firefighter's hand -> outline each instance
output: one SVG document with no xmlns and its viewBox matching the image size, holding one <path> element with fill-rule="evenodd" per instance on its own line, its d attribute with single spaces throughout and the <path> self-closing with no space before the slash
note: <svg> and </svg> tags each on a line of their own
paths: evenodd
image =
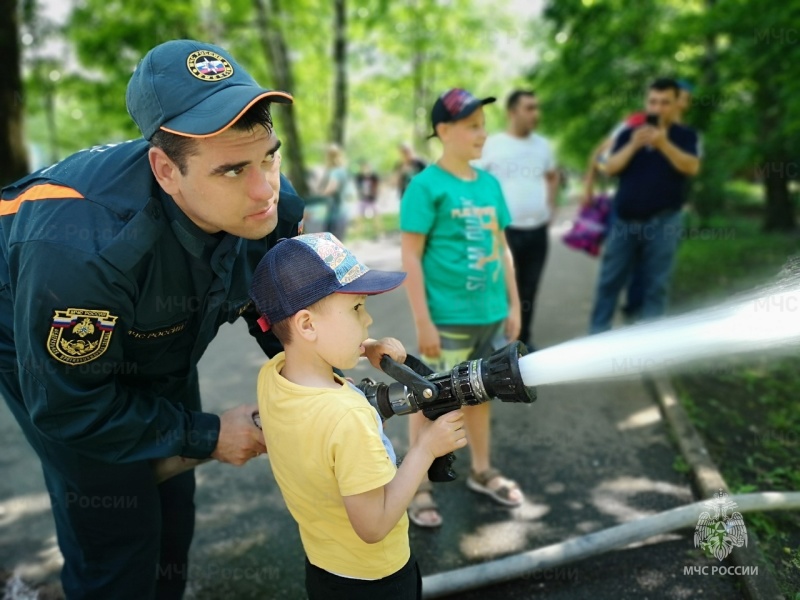
<svg viewBox="0 0 800 600">
<path fill-rule="evenodd" d="M 225 462 L 240 466 L 256 456 L 267 452 L 263 434 L 254 421 L 254 414 L 258 414 L 258 407 L 254 405 L 243 405 L 224 412 L 220 417 L 220 430 L 217 445 L 211 456 L 221 462 Z"/>
</svg>

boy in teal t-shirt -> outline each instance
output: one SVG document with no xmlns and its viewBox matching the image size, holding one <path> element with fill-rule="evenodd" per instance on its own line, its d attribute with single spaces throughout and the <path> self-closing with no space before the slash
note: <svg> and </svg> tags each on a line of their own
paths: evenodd
<svg viewBox="0 0 800 600">
<path fill-rule="evenodd" d="M 440 96 L 434 105 L 431 118 L 435 136 L 441 140 L 443 147 L 442 157 L 412 179 L 402 198 L 400 220 L 403 265 L 408 274 L 406 288 L 414 317 L 419 348 L 423 360 L 437 371 L 450 369 L 457 363 L 489 355 L 501 334 L 507 341 L 517 339 L 520 326 L 520 308 L 511 255 L 506 243 L 504 230 L 511 221 L 498 180 L 489 173 L 472 167 L 470 161 L 478 159 L 487 136 L 482 106 L 496 100 L 492 97 L 480 100 L 462 89 L 451 89 Z M 490 466 L 489 437 L 489 402 L 463 409 L 471 452 L 471 473 L 466 484 L 473 490 L 486 494 L 505 506 L 519 506 L 524 499 L 518 485 Z M 430 494 L 430 483 L 425 481 L 409 508 L 409 520 L 422 527 L 435 527 L 441 524 L 441 517 Z M 423 417 L 418 414 L 409 416 L 410 442 L 414 440 Z"/>
<path fill-rule="evenodd" d="M 425 278 L 425 292 L 431 319 L 436 325 L 482 325 L 504 321 L 509 309 L 504 276 L 502 230 L 510 223 L 510 216 L 505 204 L 498 181 L 487 172 L 475 168 L 475 179 L 467 182 L 435 163 L 412 179 L 404 196 L 403 204 L 408 200 L 408 209 L 404 204 L 401 211 L 401 231 L 426 236 L 426 244 L 422 259 L 423 273 L 432 275 Z"/>
</svg>

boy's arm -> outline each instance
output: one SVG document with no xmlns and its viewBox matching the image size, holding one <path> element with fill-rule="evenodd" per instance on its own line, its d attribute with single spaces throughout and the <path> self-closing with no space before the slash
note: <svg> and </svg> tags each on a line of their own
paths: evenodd
<svg viewBox="0 0 800 600">
<path fill-rule="evenodd" d="M 440 340 L 438 331 L 432 321 L 428 307 L 425 290 L 424 274 L 421 264 L 426 242 L 426 235 L 417 233 L 403 232 L 401 236 L 401 243 L 402 265 L 407 274 L 405 285 L 415 323 L 420 353 L 425 356 L 436 357 L 440 354 Z"/>
<path fill-rule="evenodd" d="M 444 414 L 420 432 L 419 441 L 412 446 L 397 471 L 393 479 L 386 485 L 363 493 L 343 497 L 346 512 L 356 534 L 365 542 L 370 544 L 382 541 L 396 525 L 406 510 L 435 457 L 444 455 L 466 445 L 466 436 L 463 426 L 463 412 L 459 410 Z"/>
<path fill-rule="evenodd" d="M 557 198 L 560 181 L 560 175 L 556 163 L 554 155 L 550 146 L 549 142 L 546 142 L 546 149 L 547 155 L 544 176 L 546 183 L 546 201 L 550 216 L 548 225 L 554 221 L 557 207 Z"/>
<path fill-rule="evenodd" d="M 598 145 L 591 154 L 584 179 L 584 192 L 580 206 L 590 206 L 594 193 L 594 185 L 597 172 L 599 167 L 598 162 L 599 157 L 605 152 L 610 149 L 612 142 L 611 138 L 607 138 Z"/>
<path fill-rule="evenodd" d="M 505 333 L 506 339 L 511 341 L 516 340 L 519 335 L 521 327 L 521 307 L 516 280 L 515 269 L 512 255 L 507 241 L 504 229 L 499 235 L 503 258 L 504 276 L 509 305 L 509 312 L 505 324 Z"/>
<path fill-rule="evenodd" d="M 339 180 L 335 177 L 328 175 L 325 183 L 321 186 L 320 195 L 325 196 L 329 196 L 334 194 L 338 192 L 340 187 Z"/>
<path fill-rule="evenodd" d="M 545 176 L 547 192 L 546 202 L 550 213 L 550 222 L 552 223 L 555 218 L 557 207 L 557 200 L 558 190 L 560 183 L 560 177 L 558 172 L 555 168 L 546 172 Z"/>
</svg>

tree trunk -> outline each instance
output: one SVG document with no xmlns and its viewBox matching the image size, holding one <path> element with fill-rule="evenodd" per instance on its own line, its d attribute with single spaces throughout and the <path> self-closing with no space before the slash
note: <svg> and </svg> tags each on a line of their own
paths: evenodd
<svg viewBox="0 0 800 600">
<path fill-rule="evenodd" d="M 704 52 L 700 62 L 700 70 L 698 84 L 699 94 L 695 93 L 688 117 L 689 124 L 699 132 L 708 131 L 715 114 L 719 109 L 717 98 L 721 97 L 718 68 L 717 35 L 714 31 L 708 31 L 703 38 Z M 713 215 L 723 213 L 725 209 L 726 199 L 724 184 L 730 177 L 725 165 L 713 159 L 704 160 L 699 176 L 691 180 L 689 190 L 689 200 L 698 215 L 700 229 L 710 227 L 710 220 Z M 704 0 L 706 13 L 713 11 L 717 0 Z"/>
<path fill-rule="evenodd" d="M 259 31 L 259 36 L 266 59 L 272 71 L 276 89 L 292 93 L 294 89 L 294 81 L 285 41 L 280 25 L 282 21 L 278 0 L 254 0 Z M 284 152 L 289 160 L 289 176 L 300 197 L 306 197 L 309 193 L 300 137 L 293 105 L 282 105 L 279 116 L 284 129 L 281 136 L 285 141 Z"/>
<path fill-rule="evenodd" d="M 409 7 L 411 11 L 411 21 L 413 28 L 413 52 L 411 64 L 412 70 L 412 84 L 413 88 L 412 95 L 413 106 L 412 123 L 414 124 L 413 143 L 415 150 L 419 153 L 425 149 L 426 141 L 429 131 L 429 121 L 430 107 L 426 106 L 426 92 L 424 76 L 424 67 L 426 60 L 426 45 L 424 23 L 421 12 L 423 8 L 419 6 L 418 0 L 414 0 Z"/>
<path fill-rule="evenodd" d="M 43 101 L 48 133 L 48 160 L 49 164 L 55 164 L 59 159 L 58 128 L 56 116 L 55 87 L 47 80 L 48 76 L 45 72 L 41 81 L 45 82 L 43 93 Z"/>
<path fill-rule="evenodd" d="M 347 24 L 346 9 L 346 0 L 334 0 L 334 33 L 333 56 L 335 70 L 332 120 L 330 126 L 330 140 L 344 148 L 345 128 L 347 113 L 347 51 L 346 28 Z"/>
<path fill-rule="evenodd" d="M 762 167 L 763 179 L 766 201 L 763 225 L 764 231 L 793 231 L 796 226 L 795 213 L 791 195 L 789 189 L 789 170 L 795 163 L 788 160 L 767 161 Z"/>
<path fill-rule="evenodd" d="M 420 152 L 424 149 L 426 137 L 429 134 L 427 126 L 428 120 L 420 117 L 421 113 L 427 115 L 429 111 L 425 105 L 425 98 L 423 76 L 423 68 L 425 60 L 424 50 L 416 50 L 412 58 L 412 82 L 413 88 L 412 97 L 413 101 L 414 145 L 416 151 Z"/>
<path fill-rule="evenodd" d="M 704 38 L 704 53 L 700 62 L 701 66 L 699 86 L 703 96 L 694 99 L 694 105 L 691 109 L 692 118 L 690 119 L 693 125 L 700 131 L 708 131 L 714 114 L 719 108 L 716 99 L 720 97 L 718 65 L 717 36 L 716 32 L 707 32 Z M 717 0 L 705 0 L 705 9 L 708 13 L 714 10 Z"/>
<path fill-rule="evenodd" d="M 772 91 L 774 89 L 773 82 L 761 80 L 757 82 L 755 93 L 755 109 L 759 117 L 761 132 L 768 132 L 761 144 L 760 156 L 764 161 L 757 167 L 763 183 L 765 194 L 765 207 L 762 226 L 764 231 L 792 231 L 796 228 L 795 212 L 789 188 L 789 179 L 796 176 L 797 163 L 789 159 L 791 152 L 787 150 L 791 145 L 791 141 L 782 132 L 782 115 L 779 107 L 775 104 Z"/>
<path fill-rule="evenodd" d="M 0 0 L 0 13 L 6 16 L 0 20 L 0 54 L 3 58 L 6 67 L 0 81 L 0 186 L 10 183 L 27 174 L 28 170 L 27 152 L 23 141 L 23 91 L 20 66 L 21 58 L 18 29 L 18 9 L 16 0 Z"/>
</svg>

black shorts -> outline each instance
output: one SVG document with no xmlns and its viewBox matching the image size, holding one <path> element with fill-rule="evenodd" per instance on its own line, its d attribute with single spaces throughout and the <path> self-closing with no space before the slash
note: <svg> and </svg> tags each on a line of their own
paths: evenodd
<svg viewBox="0 0 800 600">
<path fill-rule="evenodd" d="M 416 560 L 412 554 L 406 565 L 396 572 L 384 578 L 377 580 L 368 580 L 352 579 L 335 575 L 320 568 L 310 563 L 307 558 L 305 562 L 306 574 L 306 588 L 309 600 L 422 600 L 422 579 Z"/>
</svg>

